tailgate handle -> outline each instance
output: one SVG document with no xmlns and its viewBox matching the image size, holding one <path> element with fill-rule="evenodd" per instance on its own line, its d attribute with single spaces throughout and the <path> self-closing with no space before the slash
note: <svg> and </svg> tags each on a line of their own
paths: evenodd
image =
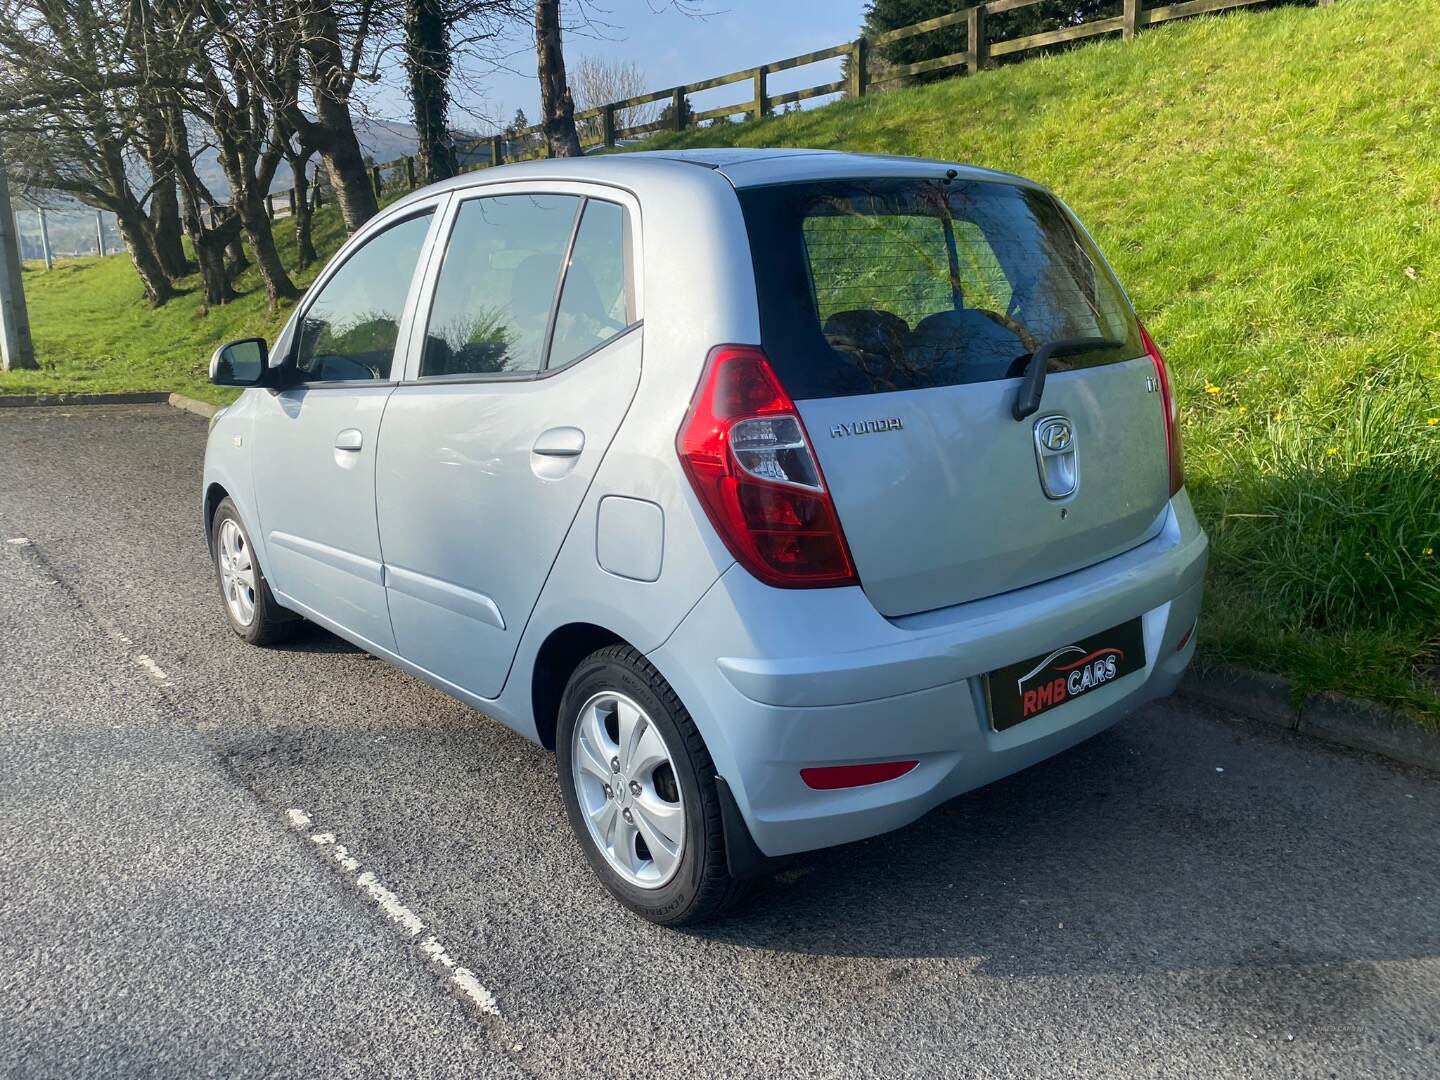
<svg viewBox="0 0 1440 1080">
<path fill-rule="evenodd" d="M 1023 380 L 1013 408 L 1013 416 L 1016 421 L 1022 421 L 1039 410 L 1043 394 L 1049 360 L 1055 355 L 1125 347 L 1123 342 L 1101 337 L 1059 339 L 1047 342 L 1034 351 L 1023 373 Z"/>
</svg>

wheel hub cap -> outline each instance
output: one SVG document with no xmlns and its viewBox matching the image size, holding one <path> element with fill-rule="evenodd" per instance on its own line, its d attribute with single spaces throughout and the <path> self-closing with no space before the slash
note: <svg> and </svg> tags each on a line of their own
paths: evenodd
<svg viewBox="0 0 1440 1080">
<path fill-rule="evenodd" d="M 659 888 L 671 880 L 679 867 L 685 839 L 685 809 L 670 751 L 658 728 L 635 700 L 616 692 L 602 692 L 583 704 L 572 740 L 572 780 L 589 835 L 612 869 L 629 883 L 644 888 Z"/>
<path fill-rule="evenodd" d="M 228 518 L 221 525 L 217 546 L 217 562 L 224 599 L 232 618 L 241 626 L 249 626 L 255 617 L 256 595 L 256 572 L 247 540 L 236 521 Z"/>
</svg>

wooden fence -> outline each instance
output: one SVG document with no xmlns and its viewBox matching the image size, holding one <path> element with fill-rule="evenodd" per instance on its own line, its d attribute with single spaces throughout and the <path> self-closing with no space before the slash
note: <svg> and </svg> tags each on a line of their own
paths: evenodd
<svg viewBox="0 0 1440 1080">
<path fill-rule="evenodd" d="M 1128 40 L 1143 29 L 1177 19 L 1251 6 L 1268 0 L 1187 0 L 1159 5 L 1143 0 L 1123 0 L 1122 14 L 1012 39 L 993 39 L 987 32 L 987 17 L 1032 6 L 1043 0 L 987 0 L 987 2 L 905 27 L 755 67 L 635 96 L 576 113 L 576 122 L 589 149 L 617 147 L 621 142 L 663 130 L 683 130 L 708 121 L 744 116 L 757 119 L 791 103 L 829 95 L 864 96 L 882 84 L 914 76 L 942 72 L 972 74 L 986 68 L 995 59 L 1114 33 Z M 906 65 L 888 65 L 872 74 L 871 49 L 962 24 L 967 29 L 965 50 Z M 464 172 L 543 155 L 543 136 L 538 125 L 510 135 L 499 135 L 460 146 Z M 768 76 L 836 59 L 844 61 L 844 78 L 771 95 Z M 372 181 L 378 196 L 418 186 L 414 158 L 405 157 L 371 166 Z M 688 96 L 726 86 L 746 84 L 750 96 L 735 102 L 692 112 Z M 664 119 L 627 127 L 618 123 L 627 110 L 662 102 L 670 106 Z M 294 210 L 294 190 L 273 193 L 266 202 L 273 217 Z M 1328 6 L 1336 0 L 1312 0 L 1318 6 Z"/>
</svg>

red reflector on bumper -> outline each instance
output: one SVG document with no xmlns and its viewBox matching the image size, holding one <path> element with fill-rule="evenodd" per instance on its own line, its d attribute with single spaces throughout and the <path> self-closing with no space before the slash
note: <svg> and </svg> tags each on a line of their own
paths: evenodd
<svg viewBox="0 0 1440 1080">
<path fill-rule="evenodd" d="M 801 777 L 808 787 L 819 790 L 829 790 L 862 786 L 879 783 L 895 779 L 908 773 L 918 765 L 918 759 L 892 762 L 806 768 L 800 770 Z"/>
<path fill-rule="evenodd" d="M 1178 652 L 1183 650 L 1189 643 L 1198 625 L 1198 619 L 1183 635 L 1177 644 L 1175 651 Z"/>
</svg>

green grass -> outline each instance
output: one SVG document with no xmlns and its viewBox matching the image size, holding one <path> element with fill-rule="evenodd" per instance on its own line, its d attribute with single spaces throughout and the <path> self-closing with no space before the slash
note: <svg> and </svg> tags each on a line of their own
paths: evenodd
<svg viewBox="0 0 1440 1080">
<path fill-rule="evenodd" d="M 711 145 L 808 146 L 956 159 L 1026 174 L 1053 187 L 1091 227 L 1169 358 L 1182 406 L 1189 489 L 1215 545 L 1201 640 L 1206 658 L 1287 673 L 1299 691 L 1331 689 L 1408 707 L 1427 724 L 1440 723 L 1440 638 L 1440 177 L 1440 55 L 1418 27 L 1440 25 L 1440 0 L 1344 0 L 1331 8 L 1283 8 L 1191 20 L 987 73 L 746 124 L 656 138 L 644 148 Z M 203 382 L 205 360 L 217 341 L 274 328 L 260 295 L 203 315 L 193 296 L 150 312 L 124 259 L 27 277 L 42 374 L 0 376 L 0 391 L 176 389 L 220 400 Z"/>
<path fill-rule="evenodd" d="M 40 370 L 0 373 L 0 393 L 23 394 L 175 391 L 220 405 L 234 399 L 238 392 L 208 383 L 208 361 L 217 344 L 247 336 L 273 337 L 290 313 L 291 304 L 269 311 L 259 273 L 251 266 L 235 283 L 241 297 L 229 303 L 206 308 L 198 276 L 180 281 L 181 296 L 156 309 L 146 304 L 137 274 L 127 256 L 59 260 L 48 272 L 39 262 L 26 264 L 24 278 L 27 304 Z M 292 274 L 298 285 L 307 285 L 344 238 L 338 211 L 323 207 L 314 220 L 314 242 L 323 259 L 303 273 Z M 282 220 L 276 223 L 276 238 L 289 262 L 293 252 L 293 222 Z"/>
</svg>

